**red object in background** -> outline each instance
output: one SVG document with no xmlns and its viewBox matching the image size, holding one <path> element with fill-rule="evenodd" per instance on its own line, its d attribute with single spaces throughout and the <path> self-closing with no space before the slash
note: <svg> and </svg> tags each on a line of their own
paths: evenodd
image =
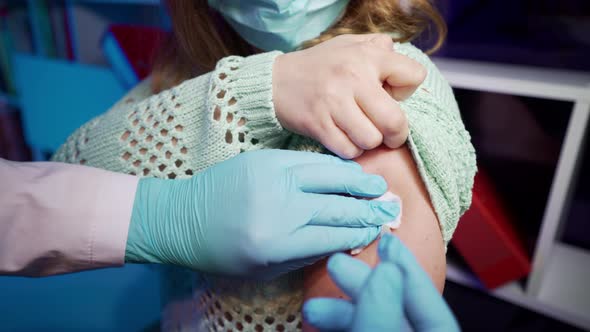
<svg viewBox="0 0 590 332">
<path fill-rule="evenodd" d="M 114 38 L 127 63 L 131 68 L 139 81 L 144 79 L 150 74 L 156 52 L 167 36 L 167 32 L 159 28 L 120 24 L 115 24 L 109 26 L 104 38 Z M 109 53 L 107 57 L 111 56 Z"/>
<path fill-rule="evenodd" d="M 522 278 L 530 273 L 531 261 L 518 237 L 509 215 L 502 205 L 499 195 L 495 191 L 491 181 L 481 168 L 475 178 L 472 206 L 462 217 L 454 234 L 451 242 L 469 266 L 487 288 L 494 288 L 508 282 Z"/>
</svg>

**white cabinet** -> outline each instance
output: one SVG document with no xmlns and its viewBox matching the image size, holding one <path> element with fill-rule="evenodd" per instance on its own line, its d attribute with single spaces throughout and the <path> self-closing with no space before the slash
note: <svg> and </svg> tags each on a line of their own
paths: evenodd
<svg viewBox="0 0 590 332">
<path fill-rule="evenodd" d="M 532 270 L 524 287 L 515 282 L 488 292 L 492 295 L 584 329 L 590 329 L 590 288 L 588 284 L 590 277 L 590 252 L 560 242 L 560 236 L 564 225 L 576 177 L 582 157 L 584 138 L 587 130 L 590 113 L 590 73 L 584 73 L 519 66 L 435 58 L 434 61 L 453 87 L 462 89 L 572 102 L 573 106 L 547 202 L 545 208 L 539 235 L 534 249 Z M 480 285 L 469 272 L 462 270 L 450 262 L 448 268 L 447 279 L 471 287 L 480 288 Z M 588 223 L 590 233 L 590 219 Z"/>
</svg>

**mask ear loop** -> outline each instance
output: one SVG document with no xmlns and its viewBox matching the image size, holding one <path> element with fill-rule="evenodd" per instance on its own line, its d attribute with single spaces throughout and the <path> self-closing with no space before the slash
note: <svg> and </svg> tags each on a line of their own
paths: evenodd
<svg viewBox="0 0 590 332">
<path fill-rule="evenodd" d="M 387 202 L 398 202 L 400 209 L 400 211 L 396 219 L 386 223 L 381 227 L 381 232 L 378 238 L 380 239 L 383 234 L 391 232 L 391 231 L 400 227 L 402 220 L 402 205 L 401 198 L 391 192 L 388 191 L 383 195 L 373 200 Z M 352 255 L 357 255 L 363 251 L 367 247 L 356 248 L 351 250 L 350 253 Z"/>
</svg>

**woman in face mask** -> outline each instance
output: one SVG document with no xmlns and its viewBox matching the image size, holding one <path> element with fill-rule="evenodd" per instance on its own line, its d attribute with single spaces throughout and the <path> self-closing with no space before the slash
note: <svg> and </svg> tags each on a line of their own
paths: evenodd
<svg viewBox="0 0 590 332">
<path fill-rule="evenodd" d="M 469 207 L 475 169 L 475 153 L 461 119 L 451 88 L 425 54 L 408 42 L 432 25 L 439 34 L 433 50 L 441 45 L 445 30 L 441 17 L 427 0 L 248 0 L 181 0 L 166 2 L 173 25 L 173 35 L 163 48 L 151 77 L 133 89 L 109 111 L 77 130 L 55 155 L 54 160 L 82 164 L 145 177 L 168 178 L 187 178 L 244 151 L 263 149 L 284 149 L 331 153 L 346 159 L 355 159 L 366 171 L 384 176 L 389 189 L 403 200 L 403 219 L 395 234 L 410 248 L 439 290 L 444 286 L 444 253 L 460 215 Z M 294 271 L 271 281 L 238 280 L 203 274 L 205 282 L 195 287 L 196 274 L 173 271 L 164 279 L 175 295 L 165 309 L 162 321 L 164 330 L 195 328 L 208 330 L 289 331 L 303 328 L 300 310 L 304 297 L 343 295 L 331 282 L 321 262 L 306 270 L 308 260 L 293 263 L 279 272 Z M 257 241 L 257 252 L 280 256 L 296 245 L 272 241 L 274 234 L 265 228 L 251 230 L 248 234 Z M 377 264 L 376 247 L 373 243 L 358 256 L 371 264 Z M 226 208 L 231 211 L 258 197 L 253 190 L 240 202 L 228 201 Z M 336 233 L 328 231 L 314 243 L 330 243 L 336 239 Z M 319 171 L 313 179 L 316 183 L 328 181 Z M 133 261 L 150 262 L 150 257 L 134 255 Z M 295 213 L 286 206 L 281 210 L 286 216 Z M 268 271 L 268 276 L 275 276 L 277 271 Z M 260 192 L 273 190 L 266 185 Z"/>
</svg>

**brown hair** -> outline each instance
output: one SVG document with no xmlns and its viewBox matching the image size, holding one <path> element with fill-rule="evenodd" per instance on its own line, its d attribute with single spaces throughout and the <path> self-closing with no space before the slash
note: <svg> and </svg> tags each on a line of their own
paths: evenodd
<svg viewBox="0 0 590 332">
<path fill-rule="evenodd" d="M 224 20 L 218 13 L 208 7 L 207 0 L 165 0 L 173 25 L 173 32 L 160 51 L 156 61 L 152 75 L 152 88 L 156 93 L 197 75 L 214 69 L 215 65 L 221 58 L 231 55 L 247 56 L 255 52 L 255 49 L 245 42 Z M 332 27 L 318 37 L 303 44 L 301 48 L 307 48 L 341 34 L 354 34 L 395 32 L 394 41 L 404 42 L 416 39 L 426 30 L 432 28 L 436 31 L 436 40 L 427 53 L 433 53 L 441 46 L 446 35 L 446 24 L 436 8 L 427 0 L 351 0 L 342 18 Z M 401 2 L 409 4 L 408 9 L 402 6 Z"/>
</svg>

